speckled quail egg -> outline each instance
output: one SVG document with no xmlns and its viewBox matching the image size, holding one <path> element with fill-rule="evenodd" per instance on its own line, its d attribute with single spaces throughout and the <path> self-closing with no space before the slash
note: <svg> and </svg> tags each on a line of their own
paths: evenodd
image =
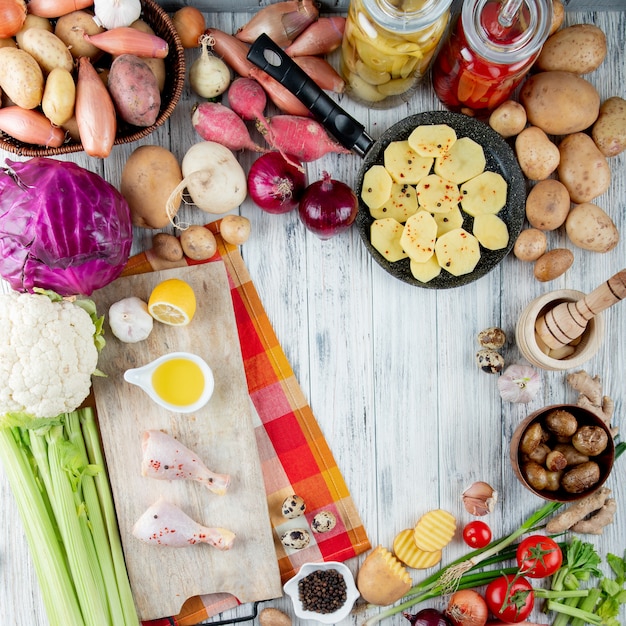
<svg viewBox="0 0 626 626">
<path fill-rule="evenodd" d="M 336 517 L 332 512 L 328 511 L 321 511 L 315 515 L 311 523 L 311 527 L 313 531 L 319 533 L 323 533 L 327 532 L 331 530 L 335 527 L 336 523 Z"/>
<path fill-rule="evenodd" d="M 308 546 L 311 538 L 307 529 L 294 529 L 285 532 L 281 536 L 281 541 L 285 547 L 299 550 Z"/>
<path fill-rule="evenodd" d="M 478 351 L 476 354 L 476 362 L 479 368 L 481 368 L 484 372 L 493 374 L 498 373 L 504 368 L 504 359 L 501 354 L 494 350 L 490 349 L 484 349 Z"/>
<path fill-rule="evenodd" d="M 306 504 L 303 498 L 300 496 L 293 494 L 284 500 L 282 506 L 282 513 L 285 518 L 289 519 L 293 519 L 303 515 L 306 509 Z"/>
<path fill-rule="evenodd" d="M 503 347 L 506 342 L 506 334 L 501 328 L 495 327 L 491 327 L 486 329 L 485 329 L 478 334 L 478 342 L 483 348 L 497 350 Z"/>
</svg>

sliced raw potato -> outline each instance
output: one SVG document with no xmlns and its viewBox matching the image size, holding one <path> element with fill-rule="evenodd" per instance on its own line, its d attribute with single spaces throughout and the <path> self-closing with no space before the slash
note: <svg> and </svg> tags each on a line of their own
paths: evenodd
<svg viewBox="0 0 626 626">
<path fill-rule="evenodd" d="M 429 511 L 420 517 L 413 530 L 413 539 L 417 547 L 422 550 L 429 552 L 440 550 L 446 546 L 453 538 L 456 528 L 456 520 L 454 516 L 448 512 L 441 509 L 437 509 Z"/>
<path fill-rule="evenodd" d="M 400 239 L 404 228 L 402 224 L 393 218 L 384 218 L 375 220 L 371 225 L 370 234 L 370 239 L 373 246 L 385 259 L 391 262 L 396 262 L 408 256 L 400 244 Z"/>
<path fill-rule="evenodd" d="M 438 226 L 437 235 L 439 237 L 451 230 L 462 227 L 464 219 L 460 209 L 457 205 L 456 207 L 446 213 L 433 213 L 433 216 Z"/>
<path fill-rule="evenodd" d="M 464 211 L 473 217 L 483 214 L 496 214 L 505 206 L 507 195 L 507 184 L 504 178 L 498 173 L 490 171 L 485 171 L 461 185 L 461 206 Z"/>
<path fill-rule="evenodd" d="M 492 214 L 483 214 L 475 216 L 472 231 L 474 235 L 482 246 L 490 250 L 499 250 L 504 248 L 508 245 L 509 239 L 507 224 L 496 215 Z"/>
<path fill-rule="evenodd" d="M 359 569 L 356 580 L 357 588 L 366 602 L 380 606 L 386 606 L 392 604 L 401 598 L 411 588 L 412 580 L 404 565 L 387 549 L 379 545 L 369 553 Z"/>
<path fill-rule="evenodd" d="M 457 228 L 446 233 L 437 240 L 435 246 L 435 252 L 438 262 L 442 268 L 455 276 L 459 276 L 470 273 L 474 270 L 480 259 L 480 246 L 476 237 L 462 228 Z"/>
<path fill-rule="evenodd" d="M 427 261 L 419 263 L 411 259 L 410 262 L 410 271 L 415 279 L 423 283 L 427 283 L 437 277 L 441 272 L 441 267 L 438 262 L 436 256 L 432 255 Z"/>
<path fill-rule="evenodd" d="M 427 157 L 438 157 L 447 153 L 458 139 L 455 130 L 449 126 L 444 124 L 434 124 L 432 125 L 420 125 L 413 130 L 408 139 L 410 145 L 419 155 Z"/>
<path fill-rule="evenodd" d="M 486 160 L 482 146 L 468 137 L 462 137 L 457 140 L 445 154 L 435 159 L 434 168 L 434 172 L 443 178 L 451 181 L 457 184 L 460 184 L 478 175 L 485 170 Z"/>
<path fill-rule="evenodd" d="M 408 140 L 391 142 L 384 151 L 384 166 L 396 183 L 405 183 L 414 185 L 425 176 L 429 174 L 435 158 L 421 156 L 414 150 L 411 147 Z"/>
<path fill-rule="evenodd" d="M 433 566 L 440 562 L 442 557 L 442 550 L 436 550 L 431 552 L 422 550 L 417 547 L 413 538 L 414 529 L 410 528 L 402 531 L 395 537 L 393 544 L 393 548 L 396 558 L 402 562 L 407 566 L 416 569 L 425 569 Z"/>
<path fill-rule="evenodd" d="M 409 257 L 411 259 L 417 262 L 426 262 L 434 253 L 434 249 L 437 233 L 437 224 L 431 213 L 421 210 L 408 218 L 404 226 L 400 240 L 400 245 Z"/>
<path fill-rule="evenodd" d="M 417 195 L 419 207 L 424 209 L 432 213 L 446 213 L 458 205 L 461 197 L 458 186 L 454 183 L 436 174 L 430 174 L 420 180 L 416 186 Z"/>
<path fill-rule="evenodd" d="M 403 184 L 393 183 L 389 200 L 377 209 L 370 209 L 370 215 L 376 219 L 387 217 L 391 217 L 402 223 L 406 221 L 408 217 L 417 212 L 418 208 L 417 195 L 414 187 L 407 184 Z"/>
<path fill-rule="evenodd" d="M 361 197 L 369 209 L 378 209 L 390 199 L 391 192 L 393 181 L 390 174 L 383 165 L 374 165 L 364 174 Z"/>
</svg>

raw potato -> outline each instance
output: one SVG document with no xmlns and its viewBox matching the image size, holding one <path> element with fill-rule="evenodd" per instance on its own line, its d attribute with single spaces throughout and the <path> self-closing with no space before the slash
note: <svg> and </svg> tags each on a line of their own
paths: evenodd
<svg viewBox="0 0 626 626">
<path fill-rule="evenodd" d="M 411 273 L 415 279 L 423 283 L 426 283 L 440 275 L 442 269 L 437 260 L 436 256 L 432 255 L 426 262 L 419 263 L 411 259 L 409 264 Z"/>
<path fill-rule="evenodd" d="M 446 233 L 438 239 L 435 245 L 435 252 L 438 262 L 442 268 L 446 270 L 454 276 L 458 276 L 470 273 L 474 270 L 480 259 L 480 248 L 478 240 L 471 234 L 462 228 L 457 228 Z"/>
<path fill-rule="evenodd" d="M 400 239 L 400 244 L 411 259 L 419 263 L 423 263 L 429 260 L 434 254 L 434 249 L 437 233 L 437 224 L 432 215 L 427 211 L 421 210 L 408 218 L 402 232 Z"/>
<path fill-rule="evenodd" d="M 456 141 L 457 137 L 455 130 L 446 124 L 434 124 L 432 125 L 421 125 L 415 128 L 409 136 L 408 142 L 412 149 L 416 151 L 420 156 L 427 157 L 437 157 L 446 154 Z"/>
<path fill-rule="evenodd" d="M 41 102 L 44 89 L 44 77 L 41 68 L 35 59 L 28 53 L 21 49 L 10 47 L 1 47 L 0 52 L 0 88 L 9 99 L 16 105 L 26 109 L 35 109 Z"/>
<path fill-rule="evenodd" d="M 503 177 L 498 173 L 490 171 L 485 171 L 464 183 L 461 187 L 461 206 L 464 211 L 473 217 L 486 214 L 496 214 L 505 206 L 507 195 L 507 184 Z"/>
<path fill-rule="evenodd" d="M 20 48 L 31 55 L 37 62 L 40 66 L 45 74 L 49 74 L 54 68 L 58 67 L 66 70 L 71 73 L 74 68 L 74 58 L 63 41 L 52 32 L 39 28 L 30 28 L 23 33 Z"/>
<path fill-rule="evenodd" d="M 458 186 L 450 180 L 442 177 L 436 174 L 430 174 L 421 180 L 416 186 L 417 199 L 419 207 L 433 213 L 446 213 L 452 210 L 458 205 L 460 198 Z"/>
<path fill-rule="evenodd" d="M 484 171 L 486 164 L 483 147 L 469 137 L 462 137 L 453 143 L 449 150 L 443 155 L 435 159 L 434 172 L 443 178 L 457 184 L 460 184 L 480 174 Z"/>
<path fill-rule="evenodd" d="M 174 235 L 167 233 L 158 233 L 153 237 L 152 244 L 152 248 L 156 256 L 163 260 L 172 262 L 181 260 L 184 255 L 180 240 Z"/>
<path fill-rule="evenodd" d="M 577 203 L 588 202 L 601 195 L 608 190 L 611 180 L 611 171 L 605 156 L 599 151 L 591 137 L 585 133 L 579 132 L 566 136 L 559 145 L 560 161 L 557 171 L 559 179 L 568 190 L 572 202 Z"/>
<path fill-rule="evenodd" d="M 417 547 L 422 550 L 429 552 L 440 550 L 446 546 L 453 538 L 456 528 L 456 518 L 450 513 L 441 509 L 435 509 L 428 512 L 421 516 L 415 525 L 413 531 L 413 539 Z"/>
<path fill-rule="evenodd" d="M 560 182 L 554 179 L 547 179 L 539 182 L 531 189 L 527 197 L 525 210 L 527 219 L 532 227 L 544 231 L 553 231 L 564 224 L 570 210 L 570 197 L 567 188 Z"/>
<path fill-rule="evenodd" d="M 122 170 L 120 191 L 129 204 L 133 224 L 140 227 L 156 229 L 163 228 L 172 222 L 180 205 L 182 194 L 182 190 L 177 197 L 176 210 L 168 212 L 167 203 L 173 191 L 182 181 L 182 172 L 177 159 L 171 152 L 162 146 L 152 145 L 144 145 L 135 149 L 127 160 Z"/>
<path fill-rule="evenodd" d="M 508 245 L 509 239 L 508 229 L 505 222 L 496 215 L 492 214 L 483 214 L 475 216 L 474 220 L 472 232 L 482 246 L 490 250 L 499 250 L 504 248 Z"/>
<path fill-rule="evenodd" d="M 464 219 L 460 209 L 458 206 L 446 213 L 434 213 L 433 216 L 438 225 L 437 238 L 453 229 L 462 227 Z"/>
<path fill-rule="evenodd" d="M 526 112 L 524 108 L 519 102 L 512 100 L 507 100 L 497 107 L 491 114 L 488 121 L 489 125 L 498 133 L 505 138 L 511 137 L 519 134 L 525 128 L 527 121 Z"/>
<path fill-rule="evenodd" d="M 385 548 L 379 545 L 367 555 L 357 574 L 356 585 L 364 600 L 369 603 L 380 606 L 387 606 L 397 601 L 411 588 L 412 580 L 405 567 Z"/>
<path fill-rule="evenodd" d="M 549 32 L 550 35 L 555 33 L 561 26 L 564 20 L 565 12 L 565 7 L 561 0 L 552 0 L 552 21 Z"/>
<path fill-rule="evenodd" d="M 520 101 L 526 111 L 529 123 L 540 128 L 548 135 L 565 135 L 578 132 L 589 128 L 597 119 L 600 106 L 600 97 L 596 89 L 589 81 L 571 72 L 555 71 L 535 73 L 527 79 L 520 92 Z"/>
<path fill-rule="evenodd" d="M 54 29 L 55 34 L 67 47 L 74 58 L 77 59 L 83 56 L 88 57 L 93 61 L 103 55 L 103 51 L 98 48 L 89 42 L 84 38 L 83 34 L 94 35 L 103 32 L 104 28 L 100 27 L 93 19 L 93 13 L 85 10 L 77 10 L 62 16 L 57 19 Z"/>
<path fill-rule="evenodd" d="M 403 225 L 393 218 L 384 218 L 375 220 L 371 225 L 370 230 L 370 240 L 373 246 L 387 261 L 394 262 L 398 261 L 408 256 L 400 244 L 400 240 L 403 230 Z"/>
<path fill-rule="evenodd" d="M 74 114 L 74 110 L 76 91 L 76 86 L 71 73 L 62 68 L 54 68 L 47 77 L 46 81 L 41 105 L 43 112 L 46 116 L 54 125 L 61 126 L 67 122 Z"/>
<path fill-rule="evenodd" d="M 599 67 L 606 57 L 607 51 L 606 37 L 603 31 L 593 24 L 575 24 L 560 30 L 549 37 L 544 44 L 540 54 L 535 63 L 536 67 L 543 71 L 559 70 L 571 72 L 579 75 L 590 73 Z"/>
<path fill-rule="evenodd" d="M 574 255 L 569 249 L 563 248 L 556 248 L 545 253 L 535 261 L 534 272 L 535 278 L 541 282 L 548 282 L 555 279 L 565 273 L 571 266 L 574 260 Z"/>
<path fill-rule="evenodd" d="M 600 253 L 605 253 L 615 248 L 619 241 L 620 237 L 618 229 L 607 213 L 600 207 L 592 203 L 583 203 L 574 207 L 570 212 L 565 223 L 566 233 L 573 244 L 580 248 Z"/>
<path fill-rule="evenodd" d="M 240 245 L 246 242 L 250 236 L 251 226 L 250 221 L 246 218 L 242 216 L 231 214 L 223 217 L 220 223 L 220 232 L 225 242 L 235 245 Z"/>
<path fill-rule="evenodd" d="M 545 180 L 557 169 L 560 159 L 560 153 L 558 147 L 552 142 L 544 131 L 536 126 L 529 126 L 520 132 L 515 141 L 515 150 L 518 162 L 527 179 L 538 181 Z"/>
<path fill-rule="evenodd" d="M 259 614 L 259 622 L 260 626 L 292 626 L 292 620 L 288 615 L 276 608 L 270 607 L 265 607 Z"/>
<path fill-rule="evenodd" d="M 607 157 L 612 157 L 618 155 L 626 149 L 626 100 L 620 97 L 615 96 L 609 98 L 601 105 L 599 116 L 592 128 L 591 134 L 596 145 L 602 154 Z"/>
<path fill-rule="evenodd" d="M 183 251 L 187 257 L 193 260 L 200 261 L 209 259 L 214 256 L 217 251 L 217 243 L 214 235 L 208 228 L 198 225 L 192 225 L 181 232 L 180 241 Z"/>
<path fill-rule="evenodd" d="M 433 566 L 440 562 L 442 557 L 442 550 L 428 551 L 421 550 L 417 547 L 413 539 L 414 528 L 410 528 L 402 531 L 395 536 L 393 543 L 393 550 L 396 557 L 403 563 L 409 567 L 416 569 L 425 569 Z"/>
<path fill-rule="evenodd" d="M 412 215 L 417 212 L 418 208 L 417 194 L 413 185 L 394 183 L 392 185 L 390 198 L 379 209 L 370 209 L 370 215 L 376 219 L 386 217 L 391 217 L 403 223 Z"/>
<path fill-rule="evenodd" d="M 361 197 L 365 204 L 371 209 L 378 209 L 388 201 L 391 195 L 393 180 L 391 176 L 384 166 L 380 165 L 374 165 L 364 174 Z"/>
<path fill-rule="evenodd" d="M 391 176 L 396 184 L 417 184 L 424 176 L 428 175 L 432 167 L 434 161 L 434 157 L 425 157 L 421 156 L 414 150 L 411 147 L 408 140 L 391 142 L 384 151 L 384 166 Z"/>
</svg>

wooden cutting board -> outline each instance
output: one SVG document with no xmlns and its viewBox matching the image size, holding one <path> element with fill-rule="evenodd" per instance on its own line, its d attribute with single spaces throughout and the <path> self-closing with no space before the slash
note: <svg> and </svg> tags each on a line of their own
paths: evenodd
<svg viewBox="0 0 626 626">
<path fill-rule="evenodd" d="M 251 408 L 226 270 L 222 262 L 211 263 L 121 278 L 93 294 L 99 313 L 108 316 L 109 305 L 132 294 L 147 302 L 153 286 L 166 278 L 182 278 L 193 287 L 197 300 L 197 311 L 190 324 L 182 329 L 155 322 L 149 339 L 132 345 L 118 341 L 105 323 L 106 345 L 100 356 L 99 367 L 107 378 L 94 377 L 93 385 L 103 445 L 110 477 L 129 576 L 140 619 L 147 620 L 178 614 L 184 601 L 192 596 L 227 591 L 243 602 L 271 599 L 283 595 L 254 430 Z M 126 382 L 122 377 L 126 369 L 143 365 L 163 354 L 171 351 L 190 351 L 203 357 L 214 371 L 215 391 L 209 403 L 198 412 L 186 415 L 167 411 L 151 401 L 143 390 Z M 175 437 L 192 450 L 215 472 L 231 475 L 228 493 L 220 497 L 194 481 L 163 481 L 141 476 L 141 435 L 147 429 L 160 429 Z M 222 526 L 237 533 L 232 549 L 224 553 L 204 543 L 180 548 L 146 545 L 131 535 L 134 522 L 162 495 L 197 521 L 207 526 Z"/>
</svg>

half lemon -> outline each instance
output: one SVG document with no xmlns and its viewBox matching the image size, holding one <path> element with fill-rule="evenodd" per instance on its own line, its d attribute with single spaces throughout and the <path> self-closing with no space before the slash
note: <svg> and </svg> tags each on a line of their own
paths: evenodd
<svg viewBox="0 0 626 626">
<path fill-rule="evenodd" d="M 180 279 L 167 279 L 156 285 L 152 291 L 148 303 L 148 311 L 154 319 L 162 323 L 173 326 L 186 326 L 191 322 L 196 310 L 196 298 L 192 287 L 186 282 Z"/>
</svg>

